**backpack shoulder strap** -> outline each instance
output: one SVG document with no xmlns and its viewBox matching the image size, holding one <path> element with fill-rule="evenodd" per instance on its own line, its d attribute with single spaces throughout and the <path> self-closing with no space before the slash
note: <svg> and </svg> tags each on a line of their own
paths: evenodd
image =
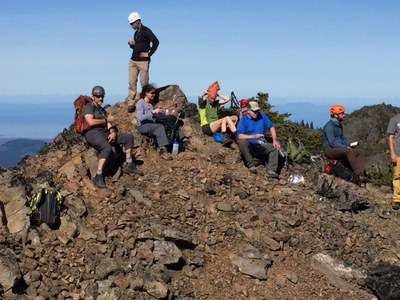
<svg viewBox="0 0 400 300">
<path fill-rule="evenodd" d="M 38 185 L 36 189 L 37 191 L 32 197 L 31 201 L 29 206 L 31 210 L 31 214 L 37 209 L 37 205 L 38 205 L 43 195 L 49 194 L 50 193 L 54 193 L 57 201 L 57 205 L 61 204 L 62 199 L 62 195 L 61 194 L 56 188 L 52 187 L 46 182 L 46 183 Z"/>
</svg>

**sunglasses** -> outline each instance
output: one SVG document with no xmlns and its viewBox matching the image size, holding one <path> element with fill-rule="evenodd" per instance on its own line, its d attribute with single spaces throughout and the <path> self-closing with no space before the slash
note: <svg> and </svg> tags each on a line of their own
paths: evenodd
<svg viewBox="0 0 400 300">
<path fill-rule="evenodd" d="M 94 97 L 104 99 L 104 95 L 99 95 L 101 96 L 94 95 Z"/>
<path fill-rule="evenodd" d="M 154 92 L 148 92 L 153 95 L 157 94 L 153 91 Z"/>
</svg>

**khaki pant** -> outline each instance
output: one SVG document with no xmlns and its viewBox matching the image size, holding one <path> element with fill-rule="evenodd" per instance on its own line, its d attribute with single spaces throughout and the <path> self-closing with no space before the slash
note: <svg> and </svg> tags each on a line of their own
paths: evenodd
<svg viewBox="0 0 400 300">
<path fill-rule="evenodd" d="M 129 86 L 128 91 L 128 100 L 134 100 L 136 95 L 137 89 L 136 89 L 138 77 L 139 73 L 140 75 L 140 79 L 141 87 L 145 86 L 144 85 L 149 83 L 149 68 L 150 62 L 148 61 L 132 61 L 131 59 L 129 60 L 128 73 Z"/>
<path fill-rule="evenodd" d="M 393 168 L 393 182 L 392 180 L 393 186 L 393 201 L 396 202 L 400 202 L 400 157 L 397 157 L 397 163 Z"/>
</svg>

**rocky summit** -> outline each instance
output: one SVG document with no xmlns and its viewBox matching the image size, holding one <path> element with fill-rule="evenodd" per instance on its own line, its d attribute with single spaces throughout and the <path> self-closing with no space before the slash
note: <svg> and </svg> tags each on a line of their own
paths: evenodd
<svg viewBox="0 0 400 300">
<path fill-rule="evenodd" d="M 184 131 L 190 138 L 191 148 L 174 156 L 173 160 L 163 160 L 147 138 L 142 137 L 135 129 L 135 113 L 129 113 L 125 102 L 109 107 L 118 118 L 118 130 L 134 132 L 135 139 L 135 156 L 140 169 L 146 172 L 144 176 L 122 173 L 120 168 L 110 168 L 106 179 L 107 189 L 97 189 L 91 181 L 95 174 L 97 160 L 96 151 L 86 145 L 83 138 L 71 129 L 65 129 L 39 151 L 37 156 L 23 158 L 18 167 L 0 170 L 1 229 L 0 242 L 0 283 L 2 299 L 262 299 L 400 299 L 399 279 L 400 239 L 399 212 L 390 209 L 391 189 L 370 184 L 361 187 L 322 173 L 320 164 L 284 166 L 278 180 L 267 177 L 263 166 L 259 165 L 257 174 L 250 173 L 241 160 L 237 146 L 226 148 L 200 133 L 199 126 L 190 117 L 195 111 L 175 86 L 161 90 L 159 106 L 172 104 L 186 112 Z M 54 181 L 63 197 L 60 226 L 52 230 L 45 224 L 35 227 L 30 225 L 28 203 L 36 185 Z M 305 179 L 294 184 L 288 181 L 289 175 L 301 175 Z"/>
</svg>

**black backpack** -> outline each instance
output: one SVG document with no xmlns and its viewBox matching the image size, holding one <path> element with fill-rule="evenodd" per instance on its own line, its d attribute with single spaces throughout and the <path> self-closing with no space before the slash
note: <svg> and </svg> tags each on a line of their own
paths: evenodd
<svg viewBox="0 0 400 300">
<path fill-rule="evenodd" d="M 354 172 L 348 167 L 344 165 L 341 161 L 335 160 L 330 160 L 328 162 L 330 169 L 330 173 L 331 173 L 337 177 L 341 178 L 347 181 L 351 182 L 355 184 L 359 184 L 359 182 L 358 178 Z"/>
<path fill-rule="evenodd" d="M 30 207 L 31 211 L 30 216 L 31 225 L 35 226 L 39 226 L 43 223 L 46 223 L 51 229 L 55 228 L 59 225 L 60 221 L 59 217 L 60 207 L 62 197 L 56 188 L 50 186 L 49 184 L 45 183 L 46 184 L 39 185 L 37 193 L 33 195 L 30 203 Z"/>
<path fill-rule="evenodd" d="M 152 117 L 154 118 L 156 123 L 161 124 L 164 126 L 168 140 L 171 144 L 177 137 L 178 139 L 177 133 L 177 129 L 178 131 L 179 127 L 183 126 L 183 121 L 173 115 L 163 115 L 159 116 Z"/>
</svg>

